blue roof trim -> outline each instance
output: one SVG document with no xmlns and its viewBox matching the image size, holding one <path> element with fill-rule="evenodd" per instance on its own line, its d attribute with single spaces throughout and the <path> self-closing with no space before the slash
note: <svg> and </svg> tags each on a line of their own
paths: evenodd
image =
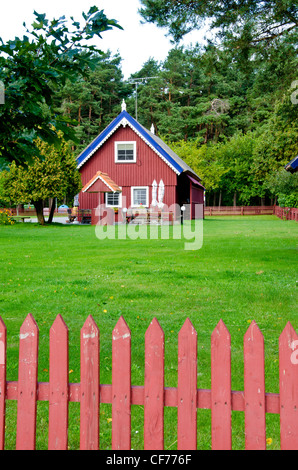
<svg viewBox="0 0 298 470">
<path fill-rule="evenodd" d="M 292 169 L 296 169 L 298 166 L 298 156 L 294 157 L 286 166 L 290 166 Z"/>
<path fill-rule="evenodd" d="M 183 173 L 183 168 L 157 143 L 155 141 L 150 135 L 149 133 L 145 131 L 143 127 L 139 125 L 139 123 L 126 112 L 124 110 L 124 113 L 126 113 L 126 117 L 127 119 L 144 138 L 165 158 L 175 169 L 181 173 L 182 171 Z"/>
<path fill-rule="evenodd" d="M 123 118 L 123 111 L 118 117 L 111 122 L 97 138 L 93 140 L 93 141 L 77 158 L 77 164 L 80 166 L 89 155 L 106 137 L 112 131 L 114 127 L 116 127 Z"/>
<path fill-rule="evenodd" d="M 150 133 L 145 131 L 145 130 L 128 112 L 124 110 L 119 114 L 117 118 L 113 120 L 101 134 L 77 157 L 77 164 L 81 166 L 84 164 L 84 160 L 89 156 L 92 151 L 97 148 L 104 139 L 112 132 L 114 128 L 118 126 L 122 119 L 125 118 L 136 130 L 139 133 L 145 138 L 150 145 L 156 149 L 156 151 L 162 155 L 179 173 L 183 173 L 183 168 L 159 145 L 155 141 L 150 135 Z"/>
</svg>

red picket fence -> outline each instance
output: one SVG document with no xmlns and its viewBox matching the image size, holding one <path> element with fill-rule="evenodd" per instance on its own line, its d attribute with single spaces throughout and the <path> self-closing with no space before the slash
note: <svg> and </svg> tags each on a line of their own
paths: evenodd
<svg viewBox="0 0 298 470">
<path fill-rule="evenodd" d="M 298 221 L 298 208 L 290 208 L 284 207 L 274 206 L 274 211 L 273 213 L 280 218 L 284 220 L 293 220 Z"/>
<path fill-rule="evenodd" d="M 177 407 L 178 414 L 177 435 L 178 450 L 191 450 L 197 448 L 197 408 L 211 409 L 212 423 L 212 449 L 231 449 L 231 411 L 236 410 L 245 412 L 245 449 L 266 449 L 266 413 L 276 413 L 280 415 L 280 437 L 281 449 L 298 449 L 298 336 L 289 322 L 279 337 L 279 367 L 280 385 L 279 394 L 265 393 L 264 364 L 264 337 L 254 320 L 250 325 L 244 337 L 244 391 L 231 391 L 231 341 L 230 334 L 223 322 L 219 322 L 211 335 L 211 390 L 197 389 L 197 332 L 188 318 L 178 334 L 178 388 L 167 388 L 164 384 L 164 333 L 156 319 L 152 321 L 145 334 L 145 373 L 144 386 L 131 386 L 131 332 L 122 316 L 118 321 L 112 333 L 112 385 L 99 384 L 99 329 L 90 315 L 81 330 L 81 376 L 79 384 L 68 383 L 68 329 L 62 317 L 58 315 L 50 330 L 50 370 L 48 383 L 38 382 L 37 372 L 38 356 L 38 326 L 30 313 L 25 320 L 20 330 L 19 373 L 17 382 L 6 381 L 6 358 L 7 336 L 5 324 L 0 317 L 0 448 L 4 449 L 5 431 L 5 400 L 17 400 L 17 428 L 16 449 L 34 449 L 36 440 L 36 418 L 37 400 L 49 401 L 49 422 L 48 449 L 67 449 L 68 419 L 68 406 L 70 401 L 80 402 L 80 449 L 99 449 L 99 415 L 100 403 L 112 403 L 112 450 L 128 450 L 131 443 L 131 405 L 144 405 L 144 450 L 162 450 L 164 446 L 164 406 Z"/>
</svg>

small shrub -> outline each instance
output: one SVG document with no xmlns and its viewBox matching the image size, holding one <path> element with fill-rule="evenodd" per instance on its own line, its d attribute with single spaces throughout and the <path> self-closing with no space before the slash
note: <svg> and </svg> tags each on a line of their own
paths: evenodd
<svg viewBox="0 0 298 470">
<path fill-rule="evenodd" d="M 298 193 L 288 195 L 280 194 L 278 198 L 278 202 L 281 207 L 290 207 L 288 208 L 294 207 L 298 207 Z"/>
<path fill-rule="evenodd" d="M 10 210 L 8 209 L 0 209 L 0 225 L 13 225 L 15 222 L 12 217 L 12 214 Z"/>
</svg>

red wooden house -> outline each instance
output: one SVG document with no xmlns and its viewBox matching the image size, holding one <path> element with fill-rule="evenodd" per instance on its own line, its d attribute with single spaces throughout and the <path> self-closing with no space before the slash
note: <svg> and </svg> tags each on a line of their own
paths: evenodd
<svg viewBox="0 0 298 470">
<path fill-rule="evenodd" d="M 119 213 L 126 209 L 136 209 L 142 207 L 148 210 L 155 210 L 173 212 L 175 217 L 180 216 L 180 207 L 184 205 L 188 210 L 189 215 L 193 218 L 203 217 L 204 189 L 197 174 L 158 137 L 154 133 L 154 129 L 147 130 L 128 113 L 124 101 L 121 113 L 110 124 L 77 158 L 78 168 L 81 174 L 83 188 L 79 195 L 79 208 L 92 210 L 101 205 L 108 208 L 118 208 Z"/>
</svg>

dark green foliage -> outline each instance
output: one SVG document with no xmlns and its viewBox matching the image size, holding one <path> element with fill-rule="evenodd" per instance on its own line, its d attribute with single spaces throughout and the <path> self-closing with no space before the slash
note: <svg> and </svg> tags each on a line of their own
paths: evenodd
<svg viewBox="0 0 298 470">
<path fill-rule="evenodd" d="M 189 48 L 175 47 L 170 51 L 166 60 L 159 65 L 150 59 L 141 71 L 132 77 L 152 76 L 157 77 L 142 84 L 138 90 L 138 120 L 149 129 L 153 123 L 157 134 L 163 138 L 201 175 L 207 190 L 207 204 L 253 204 L 272 203 L 277 195 L 268 190 L 267 180 L 298 154 L 297 102 L 292 98 L 298 95 L 295 90 L 297 63 L 295 33 L 271 41 L 266 47 L 255 48 L 247 57 L 241 50 L 233 49 L 230 42 L 224 41 L 220 47 L 210 42 L 204 47 L 194 46 Z M 129 104 L 129 111 L 133 113 L 134 99 Z M 188 147 L 184 146 L 183 142 L 188 142 Z"/>
<path fill-rule="evenodd" d="M 121 59 L 119 55 L 112 57 L 110 52 L 103 54 L 94 54 L 92 59 L 96 59 L 96 68 L 88 70 L 84 77 L 77 79 L 75 83 L 68 79 L 55 96 L 55 103 L 57 112 L 61 115 L 70 120 L 74 120 L 78 123 L 75 129 L 75 139 L 74 144 L 75 152 L 78 153 L 86 147 L 114 118 L 119 113 L 121 100 L 127 97 L 131 92 L 131 88 L 128 84 L 124 83 L 121 68 Z"/>
<path fill-rule="evenodd" d="M 208 20 L 212 28 L 217 28 L 221 36 L 235 38 L 238 44 L 247 47 L 251 44 L 270 41 L 294 29 L 298 25 L 297 4 L 294 0 L 244 0 L 238 0 L 219 2 L 215 0 L 204 0 L 200 1 L 192 0 L 141 0 L 142 7 L 140 12 L 145 21 L 152 22 L 161 27 L 167 27 L 174 40 L 178 41 L 187 33 L 198 28 Z"/>
<path fill-rule="evenodd" d="M 5 43 L 0 38 L 0 79 L 5 85 L 5 103 L 0 106 L 0 158 L 9 162 L 15 161 L 21 163 L 30 161 L 37 152 L 34 141 L 38 137 L 50 143 L 60 144 L 55 130 L 62 130 L 66 139 L 74 136 L 70 124 L 74 124 L 68 116 L 55 113 L 53 109 L 53 97 L 55 93 L 68 79 L 74 81 L 97 63 L 97 57 L 93 57 L 95 47 L 85 43 L 96 36 L 100 37 L 103 31 L 119 26 L 115 20 L 110 20 L 96 7 L 92 7 L 87 14 L 83 13 L 84 22 L 82 26 L 72 18 L 72 30 L 69 30 L 64 16 L 58 19 L 48 20 L 45 15 L 34 12 L 36 18 L 31 30 L 27 30 L 27 35 L 22 38 L 16 38 Z"/>
</svg>

